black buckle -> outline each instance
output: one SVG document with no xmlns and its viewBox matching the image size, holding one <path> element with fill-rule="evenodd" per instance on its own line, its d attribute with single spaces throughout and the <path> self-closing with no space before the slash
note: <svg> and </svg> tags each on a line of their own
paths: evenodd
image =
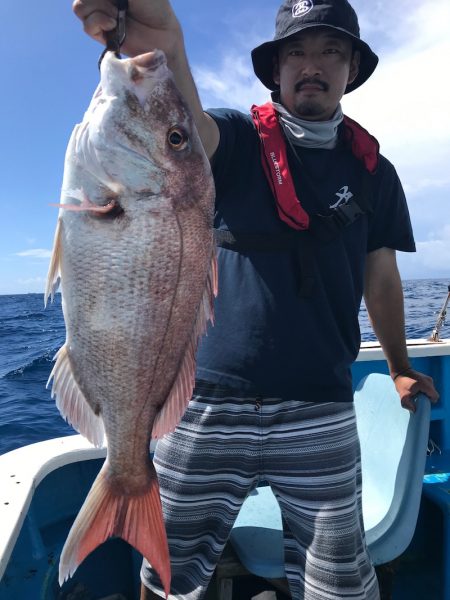
<svg viewBox="0 0 450 600">
<path fill-rule="evenodd" d="M 360 216 L 364 214 L 357 202 L 353 201 L 348 202 L 340 205 L 334 210 L 333 214 L 336 220 L 344 227 L 346 227 L 351 224 Z"/>
</svg>

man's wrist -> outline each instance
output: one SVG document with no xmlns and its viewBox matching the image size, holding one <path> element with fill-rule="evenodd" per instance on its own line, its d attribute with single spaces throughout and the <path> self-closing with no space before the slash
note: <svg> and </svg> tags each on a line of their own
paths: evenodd
<svg viewBox="0 0 450 600">
<path fill-rule="evenodd" d="M 406 367 L 397 371 L 392 371 L 391 373 L 391 377 L 394 382 L 398 377 L 406 375 L 411 371 L 413 370 L 411 366 L 407 366 L 409 367 Z"/>
</svg>

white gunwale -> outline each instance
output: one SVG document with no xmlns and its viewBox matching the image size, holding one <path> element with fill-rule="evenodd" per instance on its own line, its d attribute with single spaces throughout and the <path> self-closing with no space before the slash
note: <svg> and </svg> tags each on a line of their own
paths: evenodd
<svg viewBox="0 0 450 600">
<path fill-rule="evenodd" d="M 106 448 L 95 448 L 84 438 L 80 435 L 73 435 L 31 444 L 17 449 L 0 456 L 0 580 L 3 575 L 20 532 L 36 488 L 41 481 L 51 472 L 67 464 L 106 456 Z"/>
<path fill-rule="evenodd" d="M 412 339 L 407 341 L 408 354 L 410 358 L 441 356 L 450 355 L 450 339 L 444 339 L 438 342 L 433 342 L 426 339 Z M 385 358 L 379 342 L 372 341 L 374 342 L 362 342 L 361 345 L 360 351 L 356 360 L 359 361 L 385 360 Z"/>
</svg>

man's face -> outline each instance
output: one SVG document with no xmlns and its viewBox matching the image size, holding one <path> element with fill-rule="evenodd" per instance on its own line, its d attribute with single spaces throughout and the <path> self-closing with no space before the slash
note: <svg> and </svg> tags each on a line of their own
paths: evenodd
<svg viewBox="0 0 450 600">
<path fill-rule="evenodd" d="M 274 62 L 274 80 L 280 87 L 280 99 L 285 108 L 294 115 L 307 120 L 329 120 L 333 115 L 345 91 L 347 85 L 355 79 L 358 73 L 359 59 L 359 52 L 352 52 L 352 43 L 348 37 L 327 27 L 315 27 L 301 32 L 286 42 L 280 45 L 278 57 Z"/>
</svg>

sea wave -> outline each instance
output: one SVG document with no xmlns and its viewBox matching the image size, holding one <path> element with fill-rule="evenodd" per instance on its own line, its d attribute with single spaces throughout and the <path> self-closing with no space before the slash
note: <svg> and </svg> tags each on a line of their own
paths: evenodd
<svg viewBox="0 0 450 600">
<path fill-rule="evenodd" d="M 50 366 L 53 361 L 56 354 L 60 347 L 58 347 L 46 352 L 40 356 L 23 365 L 19 367 L 9 371 L 0 377 L 0 379 L 12 380 L 23 377 L 25 375 L 38 371 L 41 373 L 43 368 L 50 368 Z"/>
<path fill-rule="evenodd" d="M 32 321 L 36 322 L 48 320 L 48 316 L 42 311 L 38 311 L 34 312 L 29 312 L 21 314 L 9 315 L 2 317 L 2 321 L 6 323 L 10 322 L 25 321 Z"/>
</svg>

